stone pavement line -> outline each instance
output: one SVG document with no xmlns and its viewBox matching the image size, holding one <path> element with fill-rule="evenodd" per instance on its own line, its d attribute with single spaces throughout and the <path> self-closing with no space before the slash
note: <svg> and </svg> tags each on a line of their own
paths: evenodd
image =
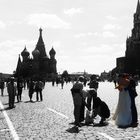
<svg viewBox="0 0 140 140">
<path fill-rule="evenodd" d="M 98 134 L 99 134 L 109 139 L 110 140 L 115 140 L 115 139 L 105 133 L 98 132 Z"/>
<path fill-rule="evenodd" d="M 4 107 L 1 101 L 0 102 L 0 107 L 3 111 L 2 111 L 7 122 L 9 128 L 14 139 L 15 140 L 19 140 L 19 138 L 14 128 L 12 123 L 5 110 L 4 109 Z"/>
<path fill-rule="evenodd" d="M 46 108 L 49 110 L 63 117 L 67 119 L 68 119 L 70 118 L 65 115 L 61 113 L 56 111 L 56 110 L 50 108 Z"/>
<path fill-rule="evenodd" d="M 59 112 L 58 112 L 55 110 L 47 107 L 48 110 L 61 116 L 67 119 L 68 119 L 70 118 L 65 115 Z M 100 136 L 101 135 L 110 140 L 115 140 L 115 139 L 105 133 L 97 132 Z"/>
</svg>

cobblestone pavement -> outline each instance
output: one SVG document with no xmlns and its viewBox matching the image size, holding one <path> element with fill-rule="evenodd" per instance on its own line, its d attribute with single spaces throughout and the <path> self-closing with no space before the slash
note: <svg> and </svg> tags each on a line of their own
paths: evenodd
<svg viewBox="0 0 140 140">
<path fill-rule="evenodd" d="M 7 109 L 8 105 L 8 98 L 6 89 L 4 93 L 4 97 L 0 97 L 0 99 L 3 104 L 5 109 L 1 109 L 0 114 L 0 140 L 10 140 L 14 139 L 10 129 L 5 118 L 4 113 L 5 112 L 7 113 L 20 140 L 67 140 L 109 140 L 140 140 L 140 125 L 134 128 L 130 127 L 126 129 L 122 129 L 115 126 L 111 120 L 109 121 L 109 125 L 101 127 L 85 126 L 79 127 L 79 133 L 73 133 L 73 125 L 69 123 L 74 122 L 73 115 L 73 104 L 72 97 L 70 92 L 71 84 L 64 85 L 64 89 L 61 89 L 60 85 L 52 87 L 51 83 L 46 83 L 45 89 L 43 91 L 43 102 L 36 102 L 36 95 L 34 92 L 33 103 L 29 102 L 28 92 L 27 89 L 23 91 L 22 102 L 16 104 L 15 102 L 16 108 L 9 110 Z M 99 87 L 98 94 L 108 105 L 112 113 L 114 112 L 118 99 L 118 91 L 114 89 L 113 83 L 103 82 L 105 83 L 99 83 Z M 136 99 L 139 118 L 140 118 L 140 95 Z M 138 93 L 140 94 L 140 87 L 139 85 L 137 88 Z"/>
</svg>

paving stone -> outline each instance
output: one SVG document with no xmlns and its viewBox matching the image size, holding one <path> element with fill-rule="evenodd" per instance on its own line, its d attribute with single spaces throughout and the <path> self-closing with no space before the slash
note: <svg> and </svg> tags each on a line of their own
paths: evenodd
<svg viewBox="0 0 140 140">
<path fill-rule="evenodd" d="M 70 133 L 66 131 L 74 125 L 68 124 L 74 120 L 73 113 L 73 102 L 70 90 L 73 84 L 67 84 L 62 91 L 59 85 L 58 87 L 51 87 L 51 83 L 47 83 L 43 93 L 44 98 L 43 102 L 35 102 L 33 103 L 29 102 L 28 91 L 26 90 L 23 91 L 23 102 L 15 103 L 17 108 L 10 110 L 6 110 L 7 113 L 10 119 L 13 123 L 13 125 L 17 132 L 21 140 L 40 140 L 38 139 L 45 140 L 85 140 L 95 140 L 106 140 L 108 139 L 99 133 L 104 133 L 116 140 L 140 139 L 140 126 L 133 128 L 121 129 L 114 125 L 110 123 L 108 126 L 102 127 L 85 126 L 81 127 L 79 133 Z M 113 113 L 117 104 L 118 96 L 116 90 L 114 90 L 113 83 L 100 83 L 99 86 L 98 95 L 108 104 L 111 109 L 111 113 Z M 12 138 L 10 131 L 3 131 L 9 129 L 6 122 L 1 110 L 0 115 L 0 137 L 4 139 L 9 138 L 8 140 Z M 9 105 L 7 104 L 8 100 L 8 96 L 3 96 L 5 97 L 0 97 L 0 99 L 3 103 L 5 108 Z M 56 113 L 47 109 L 50 108 L 67 116 L 67 119 Z M 140 106 L 140 98 L 138 95 L 136 102 L 139 109 Z M 34 102 L 36 96 L 34 92 L 33 98 Z M 140 118 L 140 110 L 138 109 L 139 118 Z M 138 89 L 140 92 L 140 87 Z"/>
</svg>

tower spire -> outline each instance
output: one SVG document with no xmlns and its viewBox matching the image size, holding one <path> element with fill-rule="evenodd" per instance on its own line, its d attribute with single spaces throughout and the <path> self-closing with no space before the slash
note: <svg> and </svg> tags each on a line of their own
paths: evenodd
<svg viewBox="0 0 140 140">
<path fill-rule="evenodd" d="M 140 14 L 140 5 L 139 0 L 138 0 L 136 12 L 138 14 Z"/>
<path fill-rule="evenodd" d="M 42 28 L 39 29 L 41 36 L 42 34 Z"/>
<path fill-rule="evenodd" d="M 39 44 L 43 45 L 41 44 L 45 45 L 44 44 L 42 36 L 42 28 L 40 28 L 39 31 L 40 32 L 39 35 L 38 43 L 37 44 L 41 45 Z"/>
<path fill-rule="evenodd" d="M 45 46 L 42 36 L 42 28 L 40 28 L 39 31 L 39 38 L 35 49 L 39 50 L 40 54 L 39 57 L 44 58 L 42 57 L 47 57 L 48 58 L 47 54 L 46 53 Z"/>
</svg>

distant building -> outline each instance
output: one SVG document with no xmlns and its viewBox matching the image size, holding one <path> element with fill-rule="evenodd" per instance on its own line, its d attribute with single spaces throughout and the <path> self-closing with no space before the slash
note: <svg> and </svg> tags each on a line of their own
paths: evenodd
<svg viewBox="0 0 140 140">
<path fill-rule="evenodd" d="M 109 73 L 105 71 L 101 73 L 100 78 L 102 81 L 110 79 L 109 78 Z"/>
<path fill-rule="evenodd" d="M 27 78 L 32 77 L 36 78 L 38 77 L 45 78 L 45 79 L 53 77 L 57 75 L 57 70 L 56 66 L 57 62 L 55 58 L 55 55 L 56 53 L 53 47 L 52 48 L 49 52 L 50 58 L 48 56 L 45 49 L 45 45 L 42 36 L 42 30 L 40 27 L 39 32 L 39 38 L 37 44 L 35 48 L 32 52 L 32 57 L 31 59 L 30 54 L 27 50 L 26 45 L 23 51 L 21 52 L 22 60 L 21 59 L 20 54 L 19 57 L 18 62 L 15 74 L 15 77 L 20 77 Z"/>
<path fill-rule="evenodd" d="M 122 57 L 117 58 L 116 62 L 117 62 L 115 70 L 118 73 L 124 72 L 132 74 L 136 74 L 140 75 L 140 5 L 139 0 L 138 1 L 136 11 L 136 13 L 134 13 L 134 21 L 133 19 L 134 26 L 132 30 L 132 35 L 129 37 L 127 37 L 126 42 L 126 48 L 125 55 L 126 56 Z"/>
<path fill-rule="evenodd" d="M 5 80 L 13 76 L 12 75 L 12 74 L 0 73 L 0 79 L 4 79 Z"/>
</svg>

